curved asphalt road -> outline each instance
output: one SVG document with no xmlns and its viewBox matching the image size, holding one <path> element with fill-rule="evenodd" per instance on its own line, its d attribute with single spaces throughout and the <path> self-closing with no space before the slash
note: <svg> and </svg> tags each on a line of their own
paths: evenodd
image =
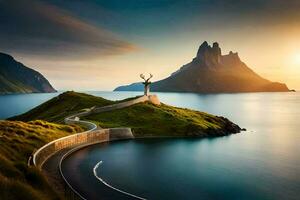
<svg viewBox="0 0 300 200">
<path fill-rule="evenodd" d="M 66 179 L 73 188 L 82 196 L 86 199 L 91 200 L 132 200 L 136 200 L 136 198 L 123 194 L 112 189 L 108 187 L 101 182 L 95 177 L 94 177 L 92 169 L 90 174 L 81 174 L 78 170 L 76 161 L 71 159 L 67 157 L 62 163 L 62 170 L 64 175 Z M 43 172 L 47 176 L 48 180 L 55 190 L 64 195 L 64 189 L 65 185 L 63 180 L 60 174 L 58 166 L 60 161 L 63 156 L 76 147 L 73 147 L 68 148 L 64 149 L 58 152 L 45 161 L 42 167 Z M 90 189 L 88 185 L 84 185 L 82 180 L 83 176 L 85 177 L 89 177 L 91 181 L 89 184 L 95 184 L 100 189 L 96 191 Z"/>
<path fill-rule="evenodd" d="M 62 171 L 65 177 L 65 178 L 72 187 L 74 189 L 83 197 L 90 200 L 94 199 L 117 200 L 138 199 L 131 196 L 122 193 L 117 191 L 110 188 L 100 181 L 95 177 L 92 184 L 98 184 L 99 191 L 92 191 L 87 185 L 83 185 L 79 177 L 82 176 L 79 171 L 76 171 L 76 167 L 70 167 L 72 166 L 76 166 L 76 162 L 74 165 L 63 165 L 68 160 L 68 156 L 62 163 Z M 57 191 L 61 194 L 65 194 L 65 184 L 64 180 L 61 176 L 59 169 L 60 162 L 64 155 L 73 149 L 80 146 L 79 145 L 63 149 L 56 153 L 46 160 L 42 166 L 42 170 L 45 175 L 50 183 L 54 188 Z M 149 97 L 145 96 L 140 97 L 140 98 L 112 105 L 102 107 L 94 109 L 97 113 L 112 110 L 118 109 L 130 106 L 140 102 L 143 102 L 149 100 Z M 78 115 L 87 114 L 91 112 L 91 108 L 89 110 L 82 113 L 79 113 L 68 117 L 65 119 L 71 122 L 75 122 L 74 118 Z M 91 169 L 92 176 L 93 174 Z"/>
</svg>

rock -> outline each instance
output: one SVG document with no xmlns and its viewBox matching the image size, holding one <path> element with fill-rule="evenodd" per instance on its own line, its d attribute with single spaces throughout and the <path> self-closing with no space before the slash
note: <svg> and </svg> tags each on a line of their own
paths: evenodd
<svg viewBox="0 0 300 200">
<path fill-rule="evenodd" d="M 198 50 L 196 58 L 197 57 L 202 57 L 203 54 L 209 49 L 209 45 L 208 45 L 207 41 L 204 41 L 200 46 Z"/>
</svg>

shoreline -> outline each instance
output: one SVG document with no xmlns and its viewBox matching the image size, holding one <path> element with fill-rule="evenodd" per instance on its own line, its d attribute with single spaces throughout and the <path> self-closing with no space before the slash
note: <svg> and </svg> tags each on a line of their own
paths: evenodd
<svg viewBox="0 0 300 200">
<path fill-rule="evenodd" d="M 84 111 L 68 116 L 64 120 L 66 124 L 78 124 L 87 127 L 86 131 L 57 139 L 46 144 L 33 153 L 32 164 L 46 172 L 45 174 L 48 180 L 55 186 L 60 178 L 63 182 L 60 186 L 61 188 L 57 191 L 65 191 L 65 184 L 72 192 L 75 195 L 82 199 L 85 199 L 67 180 L 63 173 L 62 164 L 65 159 L 73 153 L 83 148 L 100 143 L 131 139 L 164 138 L 211 138 L 230 135 L 241 132 L 243 129 L 236 125 L 239 129 L 239 131 L 230 129 L 236 132 L 229 132 L 228 130 L 233 127 L 227 127 L 228 134 L 223 130 L 215 130 L 216 134 L 214 135 L 205 134 L 199 137 L 194 135 L 180 136 L 141 136 L 134 136 L 131 129 L 126 127 L 122 128 L 112 128 L 102 129 L 92 122 L 80 120 L 80 118 L 91 114 L 99 113 L 124 108 L 139 103 L 147 101 L 151 102 L 154 104 L 160 104 L 160 102 L 156 95 L 152 95 L 148 96 L 144 96 L 124 102 L 102 107 L 95 107 L 89 108 Z M 57 163 L 50 163 L 51 159 L 59 159 Z M 60 157 L 56 158 L 60 153 L 64 153 Z M 56 173 L 55 170 L 59 170 L 59 174 Z M 44 167 L 45 162 L 49 163 Z M 54 169 L 56 165 L 58 168 Z M 61 177 L 57 177 L 58 174 Z"/>
</svg>

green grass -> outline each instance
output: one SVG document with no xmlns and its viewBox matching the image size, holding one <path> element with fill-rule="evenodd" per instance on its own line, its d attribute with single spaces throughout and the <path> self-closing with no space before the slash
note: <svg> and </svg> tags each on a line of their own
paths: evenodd
<svg viewBox="0 0 300 200">
<path fill-rule="evenodd" d="M 231 122 L 227 119 L 208 114 L 203 112 L 195 111 L 188 109 L 178 108 L 162 104 L 158 106 L 150 103 L 140 103 L 129 107 L 117 110 L 101 113 L 90 115 L 84 118 L 96 123 L 100 126 L 105 128 L 118 127 L 131 127 L 136 137 L 159 136 L 210 136 L 225 135 L 228 127 Z"/>
<path fill-rule="evenodd" d="M 27 167 L 27 161 L 32 152 L 48 142 L 61 137 L 83 131 L 82 127 L 74 126 L 70 126 L 50 123 L 39 120 L 27 122 L 13 121 L 0 121 L 0 195 L 0 199 L 61 199 L 51 188 L 39 170 L 34 167 Z"/>
<path fill-rule="evenodd" d="M 0 121 L 0 191 L 5 191 L 0 193 L 0 199 L 54 199 L 59 198 L 49 186 L 47 182 L 37 169 L 26 166 L 27 159 L 33 151 L 48 142 L 53 140 L 75 132 L 82 131 L 82 127 L 48 123 L 55 122 L 62 123 L 65 117 L 71 114 L 79 112 L 86 108 L 90 108 L 94 106 L 104 106 L 126 101 L 136 98 L 136 97 L 119 101 L 112 101 L 86 94 L 73 92 L 66 92 L 19 116 L 10 119 L 20 121 Z M 140 103 L 126 108 L 95 114 L 85 117 L 85 119 L 92 121 L 105 128 L 114 127 L 130 127 L 136 137 L 161 136 L 179 137 L 196 136 L 200 137 L 221 136 L 239 132 L 240 128 L 225 118 L 201 112 L 188 109 L 178 108 L 162 104 L 156 105 L 149 103 Z"/>
<path fill-rule="evenodd" d="M 40 119 L 38 120 L 44 120 L 50 122 L 63 123 L 65 117 L 84 110 L 85 109 L 90 108 L 95 106 L 100 107 L 132 100 L 141 96 L 133 97 L 117 101 L 112 101 L 99 97 L 93 96 L 88 94 L 69 91 L 61 94 L 25 113 L 15 117 L 9 118 L 9 120 L 28 121 Z"/>
<path fill-rule="evenodd" d="M 239 128 L 228 120 L 224 118 L 193 110 L 174 107 L 162 104 L 160 105 L 154 105 L 150 103 L 141 103 L 126 108 L 87 116 L 85 119 L 93 121 L 103 128 L 118 127 L 131 127 L 135 136 L 210 136 L 226 135 L 231 132 L 236 132 Z M 138 97 L 135 97 L 119 101 L 111 101 L 98 97 L 82 93 L 70 92 L 66 92 L 22 115 L 12 118 L 15 120 L 30 120 L 41 119 L 52 122 L 62 123 L 64 118 L 69 115 L 80 111 L 86 108 L 90 108 L 94 106 L 103 106 L 131 100 Z"/>
<path fill-rule="evenodd" d="M 90 95 L 86 94 L 69 91 L 59 95 L 29 111 L 21 115 L 9 119 L 13 120 L 28 121 L 39 119 L 48 121 L 53 122 L 62 123 L 65 117 L 74 113 L 78 112 L 83 109 L 90 108 L 94 106 L 104 106 L 109 105 L 114 103 L 114 101 L 107 100 L 103 98 Z"/>
</svg>

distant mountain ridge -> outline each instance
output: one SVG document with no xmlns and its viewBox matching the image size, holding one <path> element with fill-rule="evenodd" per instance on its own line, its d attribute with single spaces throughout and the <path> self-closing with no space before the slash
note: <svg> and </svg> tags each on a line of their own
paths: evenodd
<svg viewBox="0 0 300 200">
<path fill-rule="evenodd" d="M 49 82 L 43 75 L 36 71 L 27 67 L 21 63 L 16 61 L 13 57 L 7 54 L 0 53 L 0 94 L 26 93 L 41 93 L 56 92 Z"/>
<path fill-rule="evenodd" d="M 286 84 L 276 82 L 272 82 L 263 78 L 257 74 L 241 61 L 237 53 L 230 52 L 228 55 L 221 55 L 221 49 L 216 41 L 211 47 L 205 40 L 199 47 L 196 57 L 189 63 L 185 65 L 165 79 L 152 83 L 151 88 L 152 91 L 172 92 L 185 92 L 208 93 L 227 93 L 250 92 L 283 92 L 290 91 L 286 85 Z M 117 87 L 114 91 L 140 91 L 144 89 L 142 83 L 132 83 L 134 84 Z"/>
</svg>

